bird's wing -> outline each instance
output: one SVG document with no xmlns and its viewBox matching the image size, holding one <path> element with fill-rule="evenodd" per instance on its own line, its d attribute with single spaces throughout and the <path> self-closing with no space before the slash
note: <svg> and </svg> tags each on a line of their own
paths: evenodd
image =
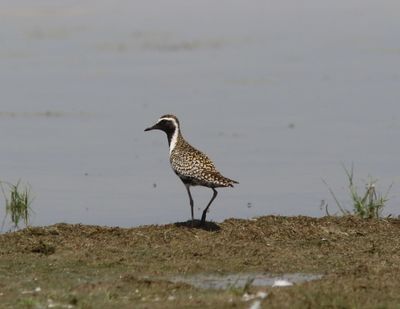
<svg viewBox="0 0 400 309">
<path fill-rule="evenodd" d="M 202 173 L 207 172 L 217 172 L 215 167 L 212 161 L 205 154 L 190 146 L 191 148 L 184 149 L 173 153 L 170 160 L 172 168 L 180 174 L 184 176 L 193 177 L 200 177 Z"/>
</svg>

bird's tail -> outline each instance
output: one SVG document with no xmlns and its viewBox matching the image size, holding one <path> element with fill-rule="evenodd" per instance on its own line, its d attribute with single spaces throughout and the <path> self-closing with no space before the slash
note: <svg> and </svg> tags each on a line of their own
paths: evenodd
<svg viewBox="0 0 400 309">
<path fill-rule="evenodd" d="M 226 181 L 228 182 L 228 186 L 233 187 L 235 186 L 232 184 L 239 184 L 239 182 L 235 180 L 230 179 L 225 177 Z"/>
<path fill-rule="evenodd" d="M 234 184 L 238 184 L 239 182 L 236 181 L 223 176 L 218 172 L 210 172 L 210 175 L 213 180 L 215 187 L 233 187 Z"/>
</svg>

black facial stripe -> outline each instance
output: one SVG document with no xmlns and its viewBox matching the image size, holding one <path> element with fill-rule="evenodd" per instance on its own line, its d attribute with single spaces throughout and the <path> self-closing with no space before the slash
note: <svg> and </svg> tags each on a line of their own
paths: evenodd
<svg viewBox="0 0 400 309">
<path fill-rule="evenodd" d="M 161 130 L 165 132 L 167 135 L 169 146 L 171 143 L 171 141 L 174 133 L 177 128 L 176 127 L 174 121 L 165 119 L 163 119 L 157 123 L 157 127 Z"/>
</svg>

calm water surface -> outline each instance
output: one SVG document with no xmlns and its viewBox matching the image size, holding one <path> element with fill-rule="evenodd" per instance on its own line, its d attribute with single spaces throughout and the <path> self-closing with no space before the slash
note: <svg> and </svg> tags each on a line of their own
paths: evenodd
<svg viewBox="0 0 400 309">
<path fill-rule="evenodd" d="M 235 189 L 222 189 L 208 216 L 210 220 L 218 221 L 231 217 L 247 218 L 268 214 L 321 216 L 320 202 L 327 199 L 332 213 L 337 211 L 322 178 L 329 183 L 343 203 L 349 202 L 346 190 L 346 178 L 340 164 L 354 164 L 360 188 L 369 175 L 379 178 L 378 189 L 383 191 L 394 181 L 386 213 L 399 214 L 400 90 L 400 2 L 396 1 L 258 1 L 148 1 L 142 3 L 125 0 L 111 1 L 18 1 L 5 0 L 0 3 L 0 68 L 0 118 L 1 180 L 15 182 L 19 179 L 29 183 L 35 198 L 33 224 L 43 225 L 61 222 L 126 226 L 183 221 L 191 216 L 185 188 L 169 167 L 167 140 L 162 132 L 142 132 L 162 114 L 173 113 L 180 118 L 184 135 L 192 144 L 207 153 L 225 176 L 241 181 Z M 195 188 L 193 192 L 196 205 L 203 209 L 213 193 L 209 189 Z M 5 214 L 0 204 L 0 218 Z"/>
</svg>

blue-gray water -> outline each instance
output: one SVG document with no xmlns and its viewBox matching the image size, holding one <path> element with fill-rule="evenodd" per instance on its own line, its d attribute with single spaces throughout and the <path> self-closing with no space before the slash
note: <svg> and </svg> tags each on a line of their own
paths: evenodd
<svg viewBox="0 0 400 309">
<path fill-rule="evenodd" d="M 323 275 L 315 274 L 293 273 L 281 274 L 279 275 L 267 273 L 262 273 L 258 274 L 254 273 L 239 273 L 235 274 L 220 275 L 208 274 L 203 274 L 191 276 L 177 276 L 167 279 L 174 282 L 183 282 L 189 284 L 198 288 L 213 289 L 243 288 L 247 285 L 262 287 L 263 286 L 273 286 L 280 282 L 285 284 L 290 285 L 321 279 Z"/>
<path fill-rule="evenodd" d="M 188 1 L 184 0 L 160 1 L 101 0 L 71 1 L 19 1 L 3 0 L 0 4 L 0 87 L 1 91 L 0 114 L 0 180 L 14 182 L 20 179 L 29 183 L 35 198 L 32 207 L 35 212 L 32 224 L 40 225 L 62 222 L 126 226 L 183 221 L 190 217 L 188 199 L 183 185 L 170 169 L 166 137 L 160 132 L 143 132 L 144 128 L 154 123 L 161 114 L 174 113 L 180 118 L 184 135 L 192 144 L 208 154 L 223 174 L 241 182 L 233 189 L 222 189 L 207 218 L 218 221 L 230 217 L 248 218 L 268 214 L 321 216 L 320 200 L 328 200 L 332 214 L 337 210 L 321 177 L 327 181 L 343 203 L 349 202 L 342 162 L 349 166 L 353 161 L 360 188 L 369 175 L 379 178 L 378 190 L 384 191 L 394 181 L 386 213 L 399 214 L 400 102 L 400 1 L 322 1 L 314 0 L 292 1 Z M 210 189 L 194 188 L 195 205 L 203 209 L 212 194 Z M 4 215 L 3 202 L 0 206 L 0 218 Z"/>
</svg>

